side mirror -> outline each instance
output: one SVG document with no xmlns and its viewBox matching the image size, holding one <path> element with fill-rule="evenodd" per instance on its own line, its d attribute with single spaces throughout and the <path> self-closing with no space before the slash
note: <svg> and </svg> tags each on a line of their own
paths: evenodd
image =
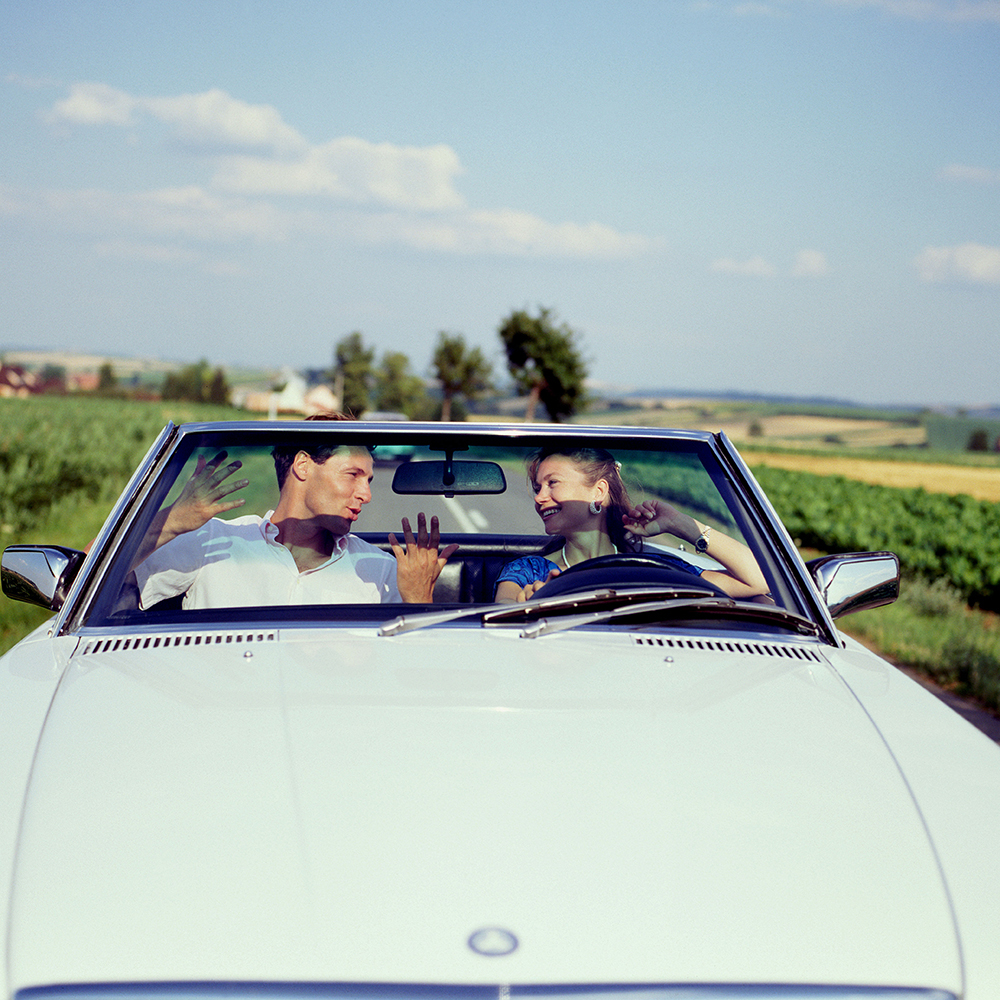
<svg viewBox="0 0 1000 1000">
<path fill-rule="evenodd" d="M 52 611 L 58 611 L 62 606 L 69 590 L 86 556 L 84 552 L 59 546 L 13 545 L 4 550 L 0 564 L 0 581 L 4 594 L 13 599 L 40 606 Z"/>
<path fill-rule="evenodd" d="M 811 560 L 806 565 L 832 616 L 836 617 L 889 604 L 898 599 L 900 570 L 898 557 L 890 552 L 832 554 Z"/>
<path fill-rule="evenodd" d="M 403 495 L 445 495 L 500 494 L 506 490 L 506 481 L 502 468 L 494 462 L 482 461 L 456 461 L 449 459 L 445 461 L 421 461 L 400 465 L 394 473 L 392 488 L 395 493 Z"/>
</svg>

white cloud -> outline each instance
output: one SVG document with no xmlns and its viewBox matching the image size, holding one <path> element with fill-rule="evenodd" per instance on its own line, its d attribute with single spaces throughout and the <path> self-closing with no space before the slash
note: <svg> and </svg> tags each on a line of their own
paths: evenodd
<svg viewBox="0 0 1000 1000">
<path fill-rule="evenodd" d="M 820 251 L 812 250 L 800 250 L 796 256 L 792 271 L 794 277 L 819 277 L 827 275 L 830 269 L 825 254 Z"/>
<path fill-rule="evenodd" d="M 136 126 L 142 113 L 171 126 L 180 140 L 191 145 L 206 146 L 210 149 L 265 149 L 280 153 L 295 152 L 306 148 L 306 142 L 296 130 L 284 123 L 276 109 L 267 105 L 250 105 L 216 89 L 202 93 L 163 98 L 138 98 L 102 83 L 83 82 L 71 85 L 69 96 L 54 105 L 47 117 L 50 122 L 86 125 L 108 124 L 122 126 Z"/>
<path fill-rule="evenodd" d="M 220 90 L 214 89 L 200 94 L 187 94 L 169 98 L 148 98 L 140 102 L 142 108 L 161 121 L 175 126 L 181 139 L 192 144 L 234 148 L 265 149 L 281 154 L 305 149 L 308 143 L 296 130 L 285 123 L 277 110 L 268 105 L 252 105 L 234 98 Z"/>
<path fill-rule="evenodd" d="M 332 241 L 403 245 L 422 251 L 470 256 L 488 254 L 522 257 L 569 257 L 593 259 L 622 259 L 655 249 L 657 242 L 641 235 L 623 234 L 601 224 L 551 223 L 528 213 L 501 210 L 472 212 L 346 211 L 335 208 L 284 210 L 262 199 L 219 195 L 194 185 L 126 195 L 98 190 L 30 192 L 0 187 L 0 214 L 29 216 L 43 223 L 94 234 L 101 255 L 122 254 L 167 262 L 185 259 L 181 246 L 232 245 L 251 239 L 259 243 L 283 243 L 298 234 Z M 161 243 L 173 237 L 181 243 L 172 251 Z"/>
<path fill-rule="evenodd" d="M 109 124 L 123 126 L 135 124 L 133 113 L 138 103 L 136 99 L 121 91 L 101 83 L 79 83 L 71 85 L 69 96 L 55 104 L 47 116 L 47 121 L 87 125 Z"/>
<path fill-rule="evenodd" d="M 473 244 L 479 244 L 488 252 L 510 252 L 532 256 L 553 254 L 580 257 L 627 257 L 651 248 L 651 241 L 640 236 L 618 233 L 609 227 L 593 222 L 584 225 L 573 223 L 550 223 L 528 213 L 509 210 L 475 212 L 470 214 L 466 228 Z"/>
<path fill-rule="evenodd" d="M 124 200 L 124 210 L 156 232 L 173 232 L 199 240 L 227 241 L 250 238 L 263 242 L 281 241 L 287 238 L 291 226 L 289 216 L 268 203 L 239 198 L 226 198 L 211 194 L 196 186 L 162 189 L 130 196 Z"/>
<path fill-rule="evenodd" d="M 769 278 L 776 276 L 778 270 L 758 254 L 744 261 L 739 261 L 733 258 L 722 258 L 712 262 L 709 269 L 713 272 L 754 277 Z"/>
<path fill-rule="evenodd" d="M 926 282 L 939 282 L 958 281 L 976 284 L 1000 285 L 1000 248 L 971 243 L 949 247 L 926 247 L 916 259 L 915 264 L 922 280 Z"/>
<path fill-rule="evenodd" d="M 987 185 L 1000 183 L 1000 170 L 995 170 L 983 167 L 978 167 L 959 164 L 950 164 L 941 170 L 939 176 L 944 180 Z"/>
<path fill-rule="evenodd" d="M 313 148 L 295 159 L 277 160 L 246 156 L 221 158 L 213 183 L 220 189 L 250 194 L 321 195 L 363 203 L 373 203 L 424 210 L 457 208 L 462 205 L 462 198 L 454 188 L 453 179 L 463 171 L 458 157 L 450 147 L 442 145 L 421 148 L 394 146 L 388 143 L 374 144 L 355 138 L 342 138 Z"/>
<path fill-rule="evenodd" d="M 218 90 L 166 98 L 136 98 L 103 84 L 81 83 L 72 86 L 69 97 L 56 103 L 49 114 L 49 121 L 86 125 L 109 124 L 132 127 L 145 115 L 171 126 L 179 140 L 214 157 L 218 165 L 214 183 L 219 189 L 246 194 L 321 195 L 357 202 L 399 206 L 423 210 L 459 207 L 463 201 L 454 187 L 454 179 L 463 172 L 456 152 L 444 144 L 422 147 L 375 144 L 356 137 L 341 137 L 313 147 L 269 105 L 250 105 Z"/>
<path fill-rule="evenodd" d="M 468 255 L 491 254 L 524 257 L 558 256 L 597 259 L 626 258 L 649 251 L 657 245 L 655 241 L 639 235 L 620 233 L 600 224 L 550 223 L 528 213 L 503 210 L 454 213 L 428 216 L 385 213 L 355 221 L 353 227 L 372 243 L 401 243 L 422 250 Z"/>
<path fill-rule="evenodd" d="M 620 258 L 644 253 L 658 244 L 646 237 L 619 232 L 599 223 L 552 223 L 513 209 L 470 209 L 455 185 L 463 169 L 456 151 L 444 143 L 415 148 L 345 136 L 311 146 L 272 106 L 246 104 L 217 89 L 172 97 L 138 98 L 101 83 L 76 83 L 47 116 L 52 123 L 138 127 L 149 118 L 171 127 L 176 138 L 214 164 L 210 190 L 191 183 L 144 193 L 118 195 L 108 192 L 51 192 L 26 201 L 22 208 L 54 217 L 58 211 L 80 228 L 92 227 L 103 240 L 112 226 L 121 226 L 120 238 L 174 235 L 198 243 L 244 239 L 276 241 L 298 232 L 333 240 L 402 244 L 419 249 L 462 254 L 496 254 L 525 257 L 558 256 L 589 258 Z M 300 199 L 295 210 L 277 206 L 288 196 Z M 368 212 L 355 212 L 347 206 L 364 206 Z"/>
</svg>

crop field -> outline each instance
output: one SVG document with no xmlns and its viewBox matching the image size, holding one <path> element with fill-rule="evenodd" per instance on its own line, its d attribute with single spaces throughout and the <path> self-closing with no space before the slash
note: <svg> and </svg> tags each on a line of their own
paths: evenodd
<svg viewBox="0 0 1000 1000">
<path fill-rule="evenodd" d="M 840 455 L 830 456 L 803 454 L 748 451 L 744 456 L 750 464 L 803 472 L 823 476 L 833 475 L 881 486 L 911 489 L 921 488 L 929 492 L 957 495 L 963 494 L 994 503 L 1000 502 L 1000 467 L 991 468 L 937 463 L 909 462 L 896 460 L 884 461 Z"/>
<path fill-rule="evenodd" d="M 702 429 L 725 432 L 734 442 L 741 443 L 759 438 L 768 441 L 780 442 L 787 447 L 811 447 L 824 444 L 858 448 L 911 447 L 922 445 L 926 440 L 925 427 L 886 420 L 792 414 L 778 414 L 749 420 L 745 418 L 704 422 Z"/>
<path fill-rule="evenodd" d="M 925 427 L 912 417 L 892 417 L 875 413 L 838 413 L 774 412 L 775 406 L 719 402 L 715 400 L 676 399 L 659 401 L 654 405 L 636 409 L 621 409 L 600 413 L 591 421 L 603 424 L 685 428 L 722 432 L 737 444 L 763 442 L 784 448 L 811 448 L 818 447 L 867 448 L 914 447 L 926 445 L 927 437 Z M 590 416 L 582 416 L 578 421 L 587 422 Z"/>
</svg>

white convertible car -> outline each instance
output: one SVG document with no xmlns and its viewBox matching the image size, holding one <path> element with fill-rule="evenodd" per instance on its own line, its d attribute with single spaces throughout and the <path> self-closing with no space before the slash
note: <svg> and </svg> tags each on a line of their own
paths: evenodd
<svg viewBox="0 0 1000 1000">
<path fill-rule="evenodd" d="M 7 896 L 0 918 L 6 1000 L 334 1000 L 729 1000 L 928 1000 L 1000 998 L 1000 749 L 908 678 L 835 629 L 836 616 L 894 600 L 899 566 L 891 553 L 832 555 L 806 565 L 737 452 L 722 434 L 639 429 L 305 421 L 165 427 L 87 554 L 56 546 L 10 546 L 3 555 L 4 593 L 51 608 L 55 616 L 0 660 L 0 878 Z M 356 484 L 343 513 L 326 522 L 336 575 L 368 586 L 367 596 L 300 585 L 326 570 L 284 544 L 293 528 L 273 456 L 332 470 L 323 456 L 354 456 Z M 433 532 L 405 540 L 399 523 L 420 511 L 440 519 L 440 549 L 458 543 L 428 599 L 399 603 L 388 532 L 415 549 L 433 549 Z M 582 448 L 611 453 L 639 516 L 614 536 L 610 492 L 594 511 L 565 484 Z M 497 575 L 520 558 L 515 600 L 498 602 Z M 189 502 L 201 503 L 202 527 L 173 525 Z M 565 458 L 559 477 L 530 462 L 537 453 Z M 283 572 L 294 579 L 276 594 L 261 582 Z M 228 574 L 225 587 L 202 586 L 211 573 Z M 316 482 L 308 502 L 315 513 L 325 501 Z"/>
</svg>

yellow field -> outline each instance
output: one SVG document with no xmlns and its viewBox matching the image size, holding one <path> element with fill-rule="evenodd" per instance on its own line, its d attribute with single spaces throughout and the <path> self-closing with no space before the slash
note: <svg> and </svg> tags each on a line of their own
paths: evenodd
<svg viewBox="0 0 1000 1000">
<path fill-rule="evenodd" d="M 783 446 L 813 447 L 831 439 L 837 439 L 848 447 L 918 446 L 926 441 L 926 432 L 924 426 L 907 426 L 893 421 L 784 414 L 752 420 L 745 418 L 704 423 L 704 429 L 724 432 L 735 442 L 754 439 L 749 434 L 750 423 L 756 424 L 760 438 L 769 441 L 780 441 Z"/>
<path fill-rule="evenodd" d="M 824 475 L 838 475 L 872 484 L 893 487 L 922 487 L 930 492 L 954 494 L 967 494 L 981 500 L 1000 503 L 1000 468 L 983 468 L 896 461 L 884 462 L 846 457 L 825 457 L 790 454 L 769 454 L 752 452 L 743 455 L 750 465 L 760 465 Z"/>
</svg>

